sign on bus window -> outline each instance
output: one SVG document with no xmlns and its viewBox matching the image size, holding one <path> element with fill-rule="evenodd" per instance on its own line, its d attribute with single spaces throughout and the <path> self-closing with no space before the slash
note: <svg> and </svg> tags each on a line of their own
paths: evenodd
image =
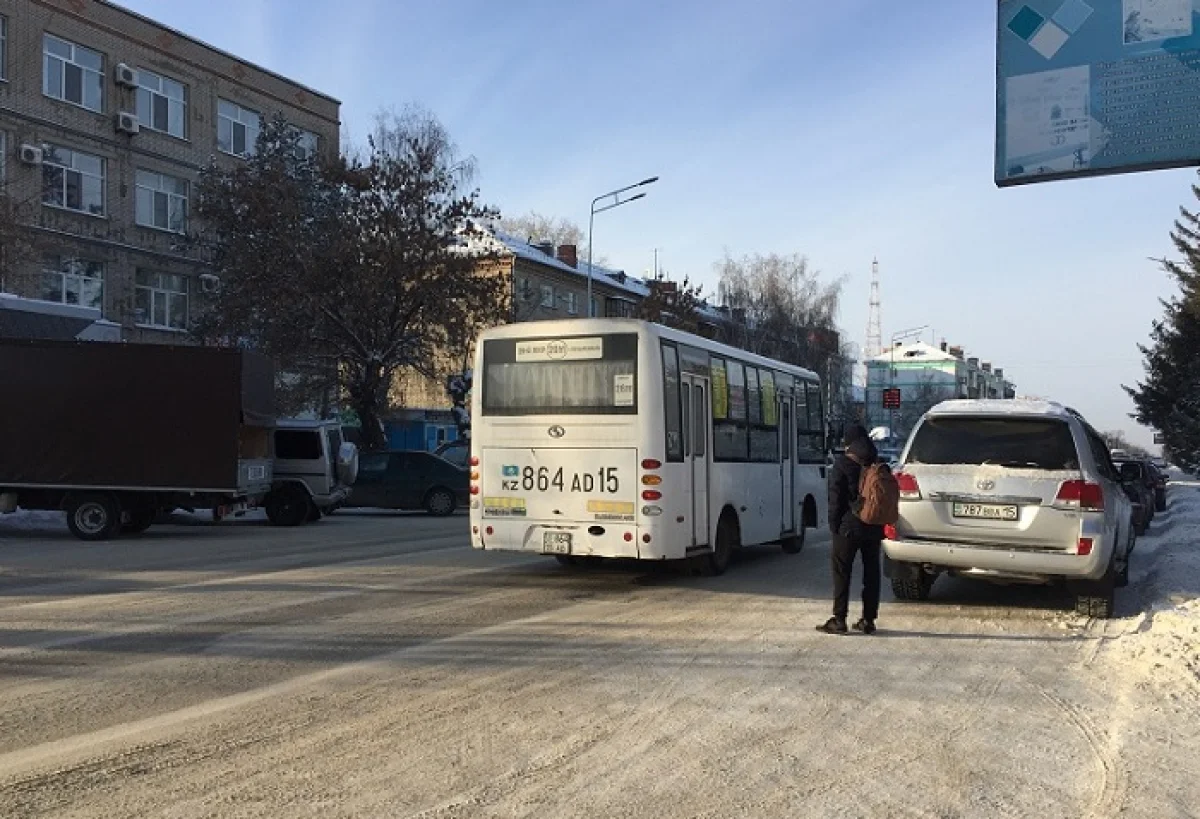
<svg viewBox="0 0 1200 819">
<path fill-rule="evenodd" d="M 676 347 L 663 343 L 662 352 L 664 379 L 664 410 L 666 441 L 666 455 L 668 461 L 683 461 L 683 446 L 680 401 L 680 372 Z"/>
<path fill-rule="evenodd" d="M 711 360 L 711 372 L 712 412 L 714 420 L 726 420 L 729 416 L 729 410 L 727 380 L 726 361 L 714 356 Z"/>
</svg>

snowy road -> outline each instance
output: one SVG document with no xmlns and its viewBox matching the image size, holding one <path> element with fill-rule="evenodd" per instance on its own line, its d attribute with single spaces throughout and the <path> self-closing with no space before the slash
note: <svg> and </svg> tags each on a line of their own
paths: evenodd
<svg viewBox="0 0 1200 819">
<path fill-rule="evenodd" d="M 1138 547 L 1133 584 L 1118 597 L 1119 618 L 1102 624 L 1074 617 L 1062 592 L 942 580 L 929 603 L 900 604 L 885 596 L 878 637 L 831 637 L 812 630 L 828 612 L 828 541 L 815 538 L 798 558 L 770 549 L 749 554 L 719 579 L 635 567 L 568 572 L 550 560 L 476 554 L 465 547 L 465 518 L 346 514 L 292 532 L 246 523 L 155 528 L 144 538 L 88 547 L 55 530 L 28 533 L 0 517 L 0 817 L 239 817 L 1146 816 L 1195 816 L 1200 796 L 1200 485 L 1172 486 L 1171 508 Z"/>
</svg>

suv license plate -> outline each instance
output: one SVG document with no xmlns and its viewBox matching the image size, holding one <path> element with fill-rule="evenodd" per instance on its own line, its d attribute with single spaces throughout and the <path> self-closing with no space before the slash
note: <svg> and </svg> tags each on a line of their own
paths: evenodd
<svg viewBox="0 0 1200 819">
<path fill-rule="evenodd" d="M 1007 521 L 1016 522 L 1019 518 L 1019 511 L 1017 505 L 999 505 L 964 503 L 953 503 L 951 512 L 953 517 L 962 518 Z"/>
<path fill-rule="evenodd" d="M 543 535 L 543 552 L 550 554 L 570 554 L 572 537 L 571 533 L 557 532 L 545 532 Z"/>
</svg>

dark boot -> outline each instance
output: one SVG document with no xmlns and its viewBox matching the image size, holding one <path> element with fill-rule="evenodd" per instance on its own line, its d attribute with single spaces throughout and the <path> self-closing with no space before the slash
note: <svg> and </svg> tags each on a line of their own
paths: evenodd
<svg viewBox="0 0 1200 819">
<path fill-rule="evenodd" d="M 831 634 L 843 635 L 848 633 L 847 623 L 844 619 L 836 617 L 831 617 L 823 624 L 816 627 L 816 630 Z"/>
<path fill-rule="evenodd" d="M 874 621 L 863 618 L 854 623 L 852 627 L 855 631 L 863 632 L 863 634 L 870 635 L 876 633 L 876 627 Z"/>
</svg>

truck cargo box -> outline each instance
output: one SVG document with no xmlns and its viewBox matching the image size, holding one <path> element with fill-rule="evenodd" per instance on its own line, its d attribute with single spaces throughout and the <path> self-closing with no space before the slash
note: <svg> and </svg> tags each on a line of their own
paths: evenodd
<svg viewBox="0 0 1200 819">
<path fill-rule="evenodd" d="M 274 375 L 272 361 L 251 351 L 204 347 L 31 340 L 0 340 L 0 486 L 27 486 L 227 492 L 245 490 L 248 481 L 270 481 L 269 430 L 274 421 Z"/>
</svg>

